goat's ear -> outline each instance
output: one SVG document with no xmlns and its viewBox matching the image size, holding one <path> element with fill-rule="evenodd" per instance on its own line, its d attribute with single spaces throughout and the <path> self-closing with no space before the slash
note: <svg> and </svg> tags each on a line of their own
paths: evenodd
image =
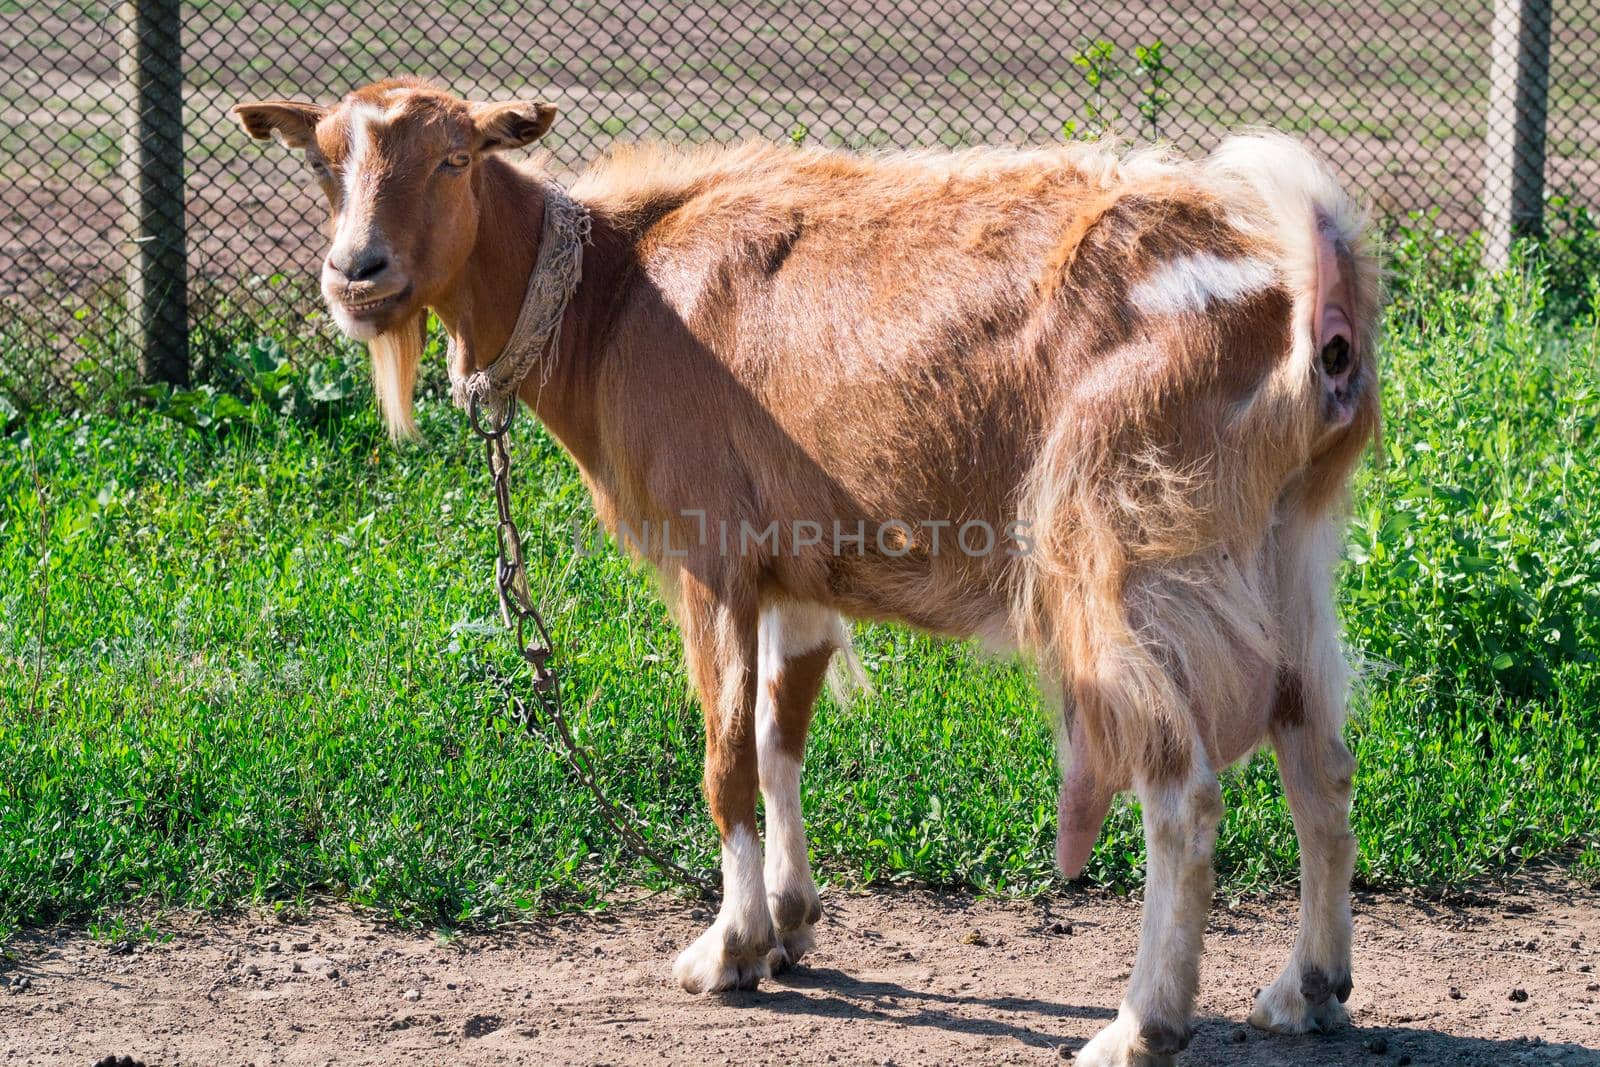
<svg viewBox="0 0 1600 1067">
<path fill-rule="evenodd" d="M 250 136 L 258 140 L 269 140 L 275 131 L 284 144 L 291 148 L 304 149 L 313 145 L 315 127 L 328 113 L 329 109 L 320 105 L 286 100 L 272 100 L 235 105 L 231 111 Z"/>
<path fill-rule="evenodd" d="M 520 101 L 503 103 L 474 103 L 470 105 L 470 113 L 480 138 L 477 148 L 481 151 L 493 151 L 520 147 L 533 143 L 545 134 L 554 120 L 557 110 L 554 105 L 539 101 Z"/>
</svg>

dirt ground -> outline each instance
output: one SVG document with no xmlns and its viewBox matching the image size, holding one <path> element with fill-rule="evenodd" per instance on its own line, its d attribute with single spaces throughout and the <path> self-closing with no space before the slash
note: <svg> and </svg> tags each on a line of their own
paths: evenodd
<svg viewBox="0 0 1600 1067">
<path fill-rule="evenodd" d="M 118 1055 L 146 1064 L 665 1064 L 826 1062 L 887 1064 L 1060 1063 L 1112 1016 L 1128 972 L 1139 926 L 1137 904 L 1097 893 L 1070 893 L 1034 902 L 1010 903 L 914 892 L 828 895 L 818 948 L 804 966 L 749 993 L 695 998 L 670 985 L 671 956 L 703 925 L 697 906 L 663 899 L 460 937 L 394 929 L 331 903 L 291 922 L 261 913 L 228 918 L 166 917 L 170 941 L 98 942 L 79 929 L 28 932 L 13 941 L 0 973 L 0 1064 L 85 1064 Z M 1182 1064 L 1425 1065 L 1600 1064 L 1600 893 L 1555 879 L 1521 879 L 1442 905 L 1407 896 L 1358 895 L 1352 1027 L 1334 1036 L 1291 1038 L 1262 1034 L 1243 1024 L 1253 990 L 1272 978 L 1289 953 L 1295 908 L 1290 899 L 1215 905 L 1210 926 L 1195 1037 Z"/>
</svg>

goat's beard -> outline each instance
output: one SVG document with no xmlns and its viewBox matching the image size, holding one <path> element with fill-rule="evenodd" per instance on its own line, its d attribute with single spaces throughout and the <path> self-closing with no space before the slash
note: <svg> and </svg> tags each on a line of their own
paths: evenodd
<svg viewBox="0 0 1600 1067">
<path fill-rule="evenodd" d="M 423 345 L 423 322 L 421 316 L 414 316 L 373 337 L 367 342 L 372 364 L 374 391 L 391 438 L 396 441 L 417 436 L 413 414 L 414 388 Z"/>
</svg>

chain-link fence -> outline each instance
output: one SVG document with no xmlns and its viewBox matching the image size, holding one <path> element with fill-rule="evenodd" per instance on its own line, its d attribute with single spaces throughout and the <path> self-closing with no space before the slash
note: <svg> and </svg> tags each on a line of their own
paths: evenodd
<svg viewBox="0 0 1600 1067">
<path fill-rule="evenodd" d="M 138 315 L 164 233 L 179 233 L 159 293 L 188 317 L 187 353 L 197 370 L 256 330 L 289 329 L 306 352 L 334 344 L 315 312 L 322 206 L 298 159 L 248 140 L 226 113 L 239 100 L 277 96 L 332 101 L 356 85 L 400 72 L 422 74 L 467 97 L 541 96 L 563 111 L 546 143 L 558 175 L 569 175 L 611 142 L 649 137 L 694 141 L 763 137 L 859 147 L 1028 142 L 1100 135 L 1168 139 L 1197 152 L 1240 125 L 1266 124 L 1308 136 L 1382 218 L 1436 210 L 1440 225 L 1460 232 L 1481 226 L 1485 207 L 1511 198 L 1507 160 L 1542 150 L 1544 194 L 1600 202 L 1600 6 L 1591 0 L 1213 0 L 1199 4 L 847 0 L 822 6 L 728 1 L 681 5 L 583 0 L 553 6 L 512 0 L 448 0 L 428 7 L 362 0 L 127 0 L 119 6 L 45 0 L 0 0 L 4 216 L 0 265 L 0 395 L 28 404 L 68 390 L 89 391 L 131 367 L 151 324 Z M 159 172 L 163 138 L 181 127 L 181 182 Z M 181 118 L 154 105 L 163 78 L 182 78 Z M 186 230 L 150 231 L 180 192 Z"/>
</svg>

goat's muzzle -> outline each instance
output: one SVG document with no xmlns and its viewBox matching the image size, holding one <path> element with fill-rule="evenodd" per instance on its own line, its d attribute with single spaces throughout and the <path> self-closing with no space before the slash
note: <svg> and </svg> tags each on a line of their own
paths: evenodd
<svg viewBox="0 0 1600 1067">
<path fill-rule="evenodd" d="M 394 326 L 396 322 L 410 314 L 409 305 L 413 290 L 411 283 L 394 270 L 386 271 L 378 280 L 355 282 L 342 280 L 334 269 L 324 269 L 322 290 L 324 297 L 335 320 L 342 330 L 354 340 L 366 341 Z"/>
</svg>

